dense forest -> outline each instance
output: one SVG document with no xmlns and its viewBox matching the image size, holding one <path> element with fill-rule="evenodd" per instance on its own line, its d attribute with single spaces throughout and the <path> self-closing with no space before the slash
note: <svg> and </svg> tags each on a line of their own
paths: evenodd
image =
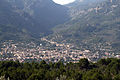
<svg viewBox="0 0 120 80">
<path fill-rule="evenodd" d="M 79 63 L 63 63 L 60 61 L 56 63 L 46 63 L 45 61 L 37 62 L 25 63 L 21 63 L 18 61 L 1 61 L 0 64 L 0 80 L 120 80 L 120 59 L 110 58 L 106 59 L 102 59 L 100 60 L 96 63 L 89 62 L 87 59 L 83 59 L 79 60 Z"/>
</svg>

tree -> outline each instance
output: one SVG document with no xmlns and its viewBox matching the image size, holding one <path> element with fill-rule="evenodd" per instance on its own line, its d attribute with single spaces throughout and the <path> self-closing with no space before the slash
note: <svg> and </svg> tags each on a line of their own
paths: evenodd
<svg viewBox="0 0 120 80">
<path fill-rule="evenodd" d="M 36 74 L 32 74 L 28 79 L 29 80 L 40 80 L 39 76 L 40 78 L 40 76 Z"/>
<path fill-rule="evenodd" d="M 83 75 L 83 80 L 105 80 L 102 78 L 104 78 L 101 73 L 100 73 L 95 69 L 93 70 L 89 70 L 91 71 L 85 72 L 87 73 Z"/>
<path fill-rule="evenodd" d="M 115 76 L 114 79 L 115 80 L 120 80 L 120 74 L 119 74 Z"/>
<path fill-rule="evenodd" d="M 85 59 L 80 59 L 79 64 L 79 66 L 82 70 L 83 68 L 88 69 L 89 68 L 89 64 L 90 64 L 88 60 L 88 59 L 83 58 Z"/>
<path fill-rule="evenodd" d="M 5 78 L 5 74 L 4 76 L 2 76 L 1 75 L 0 80 L 10 80 L 8 76 L 8 78 Z"/>
</svg>

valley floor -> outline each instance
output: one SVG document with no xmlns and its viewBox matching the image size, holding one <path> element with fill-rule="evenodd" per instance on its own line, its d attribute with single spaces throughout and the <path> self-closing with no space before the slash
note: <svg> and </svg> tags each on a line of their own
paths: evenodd
<svg viewBox="0 0 120 80">
<path fill-rule="evenodd" d="M 95 62 L 102 58 L 120 58 L 120 55 L 115 53 L 114 52 L 109 50 L 109 52 L 107 52 L 106 48 L 104 51 L 100 50 L 102 51 L 97 50 L 99 51 L 93 51 L 95 52 L 86 49 L 82 50 L 76 48 L 76 46 L 72 44 L 64 43 L 61 44 L 51 40 L 49 40 L 46 38 L 41 38 L 41 43 L 37 45 L 36 43 L 32 42 L 27 43 L 21 42 L 17 42 L 17 43 L 11 40 L 4 42 L 1 44 L 0 57 L 0 61 L 11 60 L 15 61 L 18 60 L 21 62 L 25 62 L 38 61 L 38 62 L 42 60 L 44 60 L 48 62 L 56 62 L 61 61 L 65 63 L 72 62 L 76 63 L 77 61 L 78 63 L 81 58 L 86 58 L 90 61 Z"/>
</svg>

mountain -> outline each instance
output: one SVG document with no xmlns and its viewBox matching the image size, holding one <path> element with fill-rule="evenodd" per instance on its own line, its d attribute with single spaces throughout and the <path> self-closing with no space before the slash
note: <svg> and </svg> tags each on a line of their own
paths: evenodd
<svg viewBox="0 0 120 80">
<path fill-rule="evenodd" d="M 6 41 L 6 39 L 10 40 L 9 39 L 6 35 L 10 34 L 12 35 L 9 35 L 10 39 L 19 39 L 18 37 L 24 37 L 24 35 L 31 37 L 39 37 L 44 34 L 45 35 L 51 33 L 51 28 L 55 26 L 56 25 L 61 24 L 68 20 L 69 18 L 68 13 L 67 15 L 68 8 L 55 3 L 51 0 L 0 0 L 0 35 L 3 36 L 3 37 L 0 37 L 1 40 L 4 40 L 4 36 Z M 17 34 L 14 34 L 15 33 Z M 16 38 L 15 37 L 16 35 Z"/>
<path fill-rule="evenodd" d="M 101 46 L 105 47 L 107 45 L 111 49 L 119 50 L 120 42 L 120 1 L 118 0 L 77 0 L 74 2 L 70 4 L 63 6 L 55 3 L 51 0 L 0 0 L 0 40 L 29 40 L 37 38 L 37 39 L 46 35 L 50 35 L 48 37 L 53 40 L 59 42 L 68 43 L 72 43 L 76 45 L 80 48 L 82 46 L 87 49 L 99 49 L 95 47 L 97 46 L 97 47 Z M 51 36 L 52 30 L 50 29 L 53 29 L 53 33 Z"/>
<path fill-rule="evenodd" d="M 94 8 L 96 6 L 101 2 L 106 1 L 104 0 L 76 0 L 76 1 L 67 5 L 65 5 L 71 9 L 69 9 L 70 15 L 71 17 L 75 17 L 81 14 L 82 12 L 83 14 L 85 9 L 86 10 L 90 8 Z"/>
<path fill-rule="evenodd" d="M 51 0 L 20 0 L 22 1 L 16 0 L 8 0 L 8 2 L 12 4 L 13 8 L 15 6 L 17 6 L 17 10 L 21 10 L 27 13 L 38 22 L 44 26 L 48 28 L 55 26 L 57 24 L 64 23 L 68 18 L 67 12 L 68 8 L 64 6 L 58 5 L 60 4 L 56 4 Z M 21 4 L 21 5 L 19 4 L 20 2 Z M 45 23 L 46 21 L 47 23 L 47 24 Z M 21 6 L 22 5 L 24 6 Z"/>
<path fill-rule="evenodd" d="M 104 0 L 99 2 L 94 2 L 95 0 L 91 3 L 81 4 L 85 2 L 75 2 L 72 4 L 69 5 L 73 7 L 69 7 L 72 15 L 72 19 L 71 20 L 67 22 L 62 25 L 58 25 L 57 27 L 53 29 L 54 33 L 53 37 L 52 38 L 53 40 L 68 43 L 73 43 L 79 46 L 79 49 L 81 46 L 85 46 L 88 50 L 88 48 L 91 49 L 94 47 L 94 49 L 100 49 L 96 47 L 99 46 L 101 46 L 106 47 L 103 45 L 108 45 L 117 50 L 119 50 L 120 44 L 120 10 L 120 0 Z M 85 5 L 84 8 L 82 7 L 81 6 L 81 5 Z M 73 5 L 76 4 L 75 6 Z M 69 6 L 68 4 L 67 6 Z M 77 6 L 79 7 L 76 7 Z M 95 46 L 96 45 L 98 46 Z"/>
</svg>

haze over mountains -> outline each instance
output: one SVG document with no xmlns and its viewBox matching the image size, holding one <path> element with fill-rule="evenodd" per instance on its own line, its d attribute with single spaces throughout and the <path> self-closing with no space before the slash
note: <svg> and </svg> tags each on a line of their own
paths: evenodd
<svg viewBox="0 0 120 80">
<path fill-rule="evenodd" d="M 69 19 L 69 17 L 67 13 L 68 8 L 55 3 L 51 0 L 0 0 L 0 24 L 1 40 L 8 39 L 23 39 L 25 34 L 27 38 L 28 37 L 32 36 L 34 37 L 38 37 L 42 34 L 46 34 L 51 33 L 50 30 L 53 27 L 58 24 L 64 23 L 65 21 Z M 15 33 L 17 34 L 14 34 Z"/>
</svg>

